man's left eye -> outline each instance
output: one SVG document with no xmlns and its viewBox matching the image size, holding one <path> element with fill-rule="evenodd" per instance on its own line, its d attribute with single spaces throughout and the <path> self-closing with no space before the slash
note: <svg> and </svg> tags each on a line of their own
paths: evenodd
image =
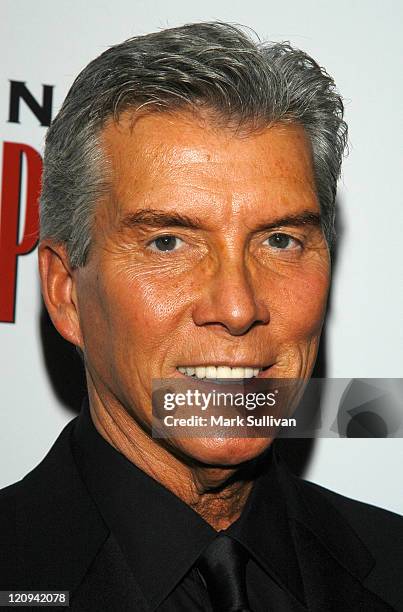
<svg viewBox="0 0 403 612">
<path fill-rule="evenodd" d="M 272 247 L 281 250 L 289 250 L 297 248 L 300 246 L 300 242 L 296 239 L 289 235 L 284 233 L 276 233 L 272 235 L 267 239 L 268 244 Z"/>
<path fill-rule="evenodd" d="M 154 249 L 153 247 L 152 250 L 160 252 L 172 251 L 177 249 L 183 242 L 181 239 L 176 236 L 172 235 L 163 235 L 165 236 L 160 236 L 151 241 L 148 245 L 154 245 Z"/>
</svg>

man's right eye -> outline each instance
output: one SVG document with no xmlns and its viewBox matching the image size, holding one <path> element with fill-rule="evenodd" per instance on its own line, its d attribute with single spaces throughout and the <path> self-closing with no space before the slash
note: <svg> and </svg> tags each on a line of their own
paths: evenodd
<svg viewBox="0 0 403 612">
<path fill-rule="evenodd" d="M 176 236 L 172 235 L 164 235 L 156 238 L 147 244 L 153 251 L 161 252 L 174 251 L 183 244 L 182 240 Z"/>
</svg>

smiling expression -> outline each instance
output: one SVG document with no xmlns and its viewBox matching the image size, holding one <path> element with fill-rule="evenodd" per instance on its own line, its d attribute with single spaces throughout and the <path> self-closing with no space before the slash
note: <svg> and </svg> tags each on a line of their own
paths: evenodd
<svg viewBox="0 0 403 612">
<path fill-rule="evenodd" d="M 130 113 L 123 114 L 119 122 L 110 122 L 103 131 L 103 146 L 112 166 L 111 194 L 97 205 L 91 250 L 87 264 L 76 270 L 77 290 L 82 347 L 91 381 L 103 401 L 121 404 L 145 430 L 151 422 L 151 379 L 185 377 L 187 367 L 226 366 L 259 370 L 259 376 L 308 379 L 314 366 L 330 280 L 329 251 L 322 230 L 309 141 L 301 125 L 279 124 L 242 137 L 211 122 L 183 112 L 176 114 L 156 113 L 142 116 L 133 124 Z M 186 455 L 204 461 L 243 461 L 260 453 L 271 442 L 267 440 L 224 440 L 214 443 L 196 439 L 172 443 Z"/>
</svg>

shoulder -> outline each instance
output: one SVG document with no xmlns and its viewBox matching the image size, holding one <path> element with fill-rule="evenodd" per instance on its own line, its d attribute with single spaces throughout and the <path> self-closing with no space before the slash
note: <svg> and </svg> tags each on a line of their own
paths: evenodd
<svg viewBox="0 0 403 612">
<path fill-rule="evenodd" d="M 76 419 L 72 419 L 63 429 L 43 459 L 19 481 L 9 485 L 0 490 L 0 512 L 9 514 L 11 507 L 16 505 L 20 501 L 29 498 L 36 499 L 46 491 L 50 492 L 57 483 L 60 487 L 66 481 L 66 477 L 71 470 L 72 458 L 70 447 L 70 435 Z"/>
<path fill-rule="evenodd" d="M 6 540 L 4 539 L 8 533 L 10 536 L 10 529 L 15 525 L 16 519 L 16 511 L 17 503 L 23 487 L 21 480 L 0 490 L 0 532 L 3 536 L 0 540 L 3 544 Z"/>
<path fill-rule="evenodd" d="M 356 500 L 352 499 L 309 481 L 301 480 L 302 485 L 309 496 L 322 496 L 336 508 L 339 512 L 362 538 L 373 547 L 382 546 L 383 551 L 387 545 L 393 550 L 398 548 L 401 556 L 403 532 L 403 516 L 382 508 Z"/>
<path fill-rule="evenodd" d="M 0 571 L 1 575 L 0 580 L 0 587 L 7 585 L 7 587 L 12 587 L 17 576 L 19 563 L 18 555 L 17 536 L 17 524 L 16 515 L 17 501 L 20 490 L 20 483 L 16 483 L 0 490 Z"/>
<path fill-rule="evenodd" d="M 373 567 L 365 579 L 366 586 L 375 592 L 382 593 L 385 600 L 392 597 L 395 602 L 403 602 L 403 584 L 401 578 L 403 574 L 403 517 L 385 509 L 349 498 L 318 485 L 307 481 L 300 480 L 301 485 L 305 492 L 305 497 L 312 505 L 316 503 L 318 499 L 325 500 L 325 505 L 318 503 L 322 508 L 329 504 L 353 531 L 374 560 Z M 326 513 L 320 512 L 321 519 L 326 525 L 326 529 L 331 531 L 334 525 L 330 524 L 333 520 L 331 512 Z M 347 532 L 342 530 L 334 535 L 340 538 L 339 544 L 343 547 L 346 543 Z"/>
<path fill-rule="evenodd" d="M 78 497 L 78 488 L 71 453 L 69 449 L 69 440 L 74 419 L 63 430 L 44 459 L 21 480 L 0 490 L 0 587 L 8 588 L 21 582 L 27 551 L 32 550 L 36 556 L 44 555 L 46 538 L 49 538 L 57 520 L 61 529 L 66 530 L 66 524 Z M 66 507 L 71 512 L 65 512 Z"/>
</svg>

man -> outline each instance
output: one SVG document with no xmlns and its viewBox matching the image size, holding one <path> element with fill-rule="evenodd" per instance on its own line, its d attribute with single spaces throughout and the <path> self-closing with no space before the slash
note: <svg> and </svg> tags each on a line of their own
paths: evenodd
<svg viewBox="0 0 403 612">
<path fill-rule="evenodd" d="M 297 478 L 288 471 L 270 437 L 213 436 L 157 438 L 152 435 L 152 381 L 171 380 L 173 384 L 204 379 L 308 380 L 314 367 L 330 283 L 331 252 L 334 236 L 334 200 L 346 135 L 342 103 L 331 78 L 308 56 L 286 44 L 256 45 L 241 30 L 226 24 L 203 22 L 131 39 L 110 49 L 88 65 L 77 78 L 48 133 L 44 163 L 39 258 L 43 297 L 55 327 L 83 356 L 89 393 L 79 417 L 68 424 L 43 462 L 21 481 L 3 490 L 0 497 L 1 529 L 0 585 L 2 589 L 69 590 L 72 610 L 221 610 L 316 610 L 402 610 L 401 584 L 403 520 L 395 514 L 350 500 Z"/>
</svg>

